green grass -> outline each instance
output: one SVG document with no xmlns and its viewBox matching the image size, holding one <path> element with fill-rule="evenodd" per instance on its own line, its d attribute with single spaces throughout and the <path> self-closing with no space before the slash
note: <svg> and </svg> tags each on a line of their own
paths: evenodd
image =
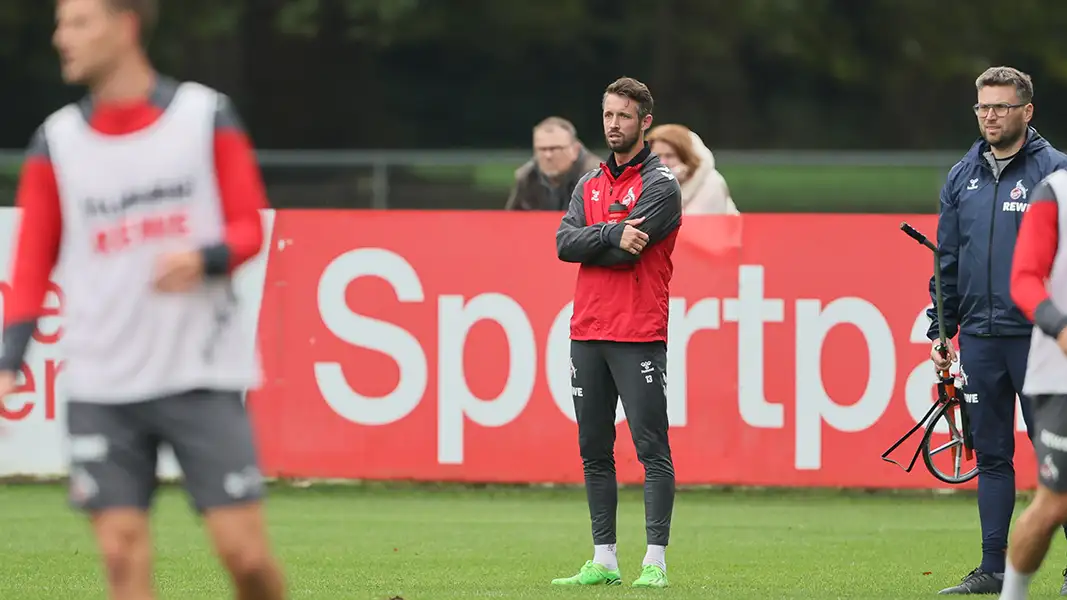
<svg viewBox="0 0 1067 600">
<path fill-rule="evenodd" d="M 295 599 L 336 600 L 376 600 L 400 596 L 406 600 L 603 598 L 626 599 L 659 596 L 675 599 L 836 598 L 877 599 L 930 597 L 978 564 L 980 539 L 973 496 L 926 497 L 805 492 L 743 493 L 680 491 L 677 501 L 668 564 L 672 587 L 666 590 L 634 590 L 630 588 L 554 589 L 547 584 L 552 577 L 572 574 L 591 554 L 585 493 L 571 489 L 475 490 L 321 486 L 307 489 L 274 488 L 268 504 L 271 530 Z M 56 485 L 0 486 L 0 598 L 26 600 L 103 600 L 96 553 L 84 521 L 66 508 L 63 488 Z M 170 487 L 161 496 L 154 519 L 160 598 L 191 600 L 229 598 L 228 586 L 180 492 Z M 627 584 L 637 576 L 644 549 L 641 492 L 625 489 L 620 500 L 619 558 Z M 1043 570 L 1034 581 L 1034 598 L 1057 598 L 1064 560 L 1064 540 L 1058 535 Z"/>
</svg>

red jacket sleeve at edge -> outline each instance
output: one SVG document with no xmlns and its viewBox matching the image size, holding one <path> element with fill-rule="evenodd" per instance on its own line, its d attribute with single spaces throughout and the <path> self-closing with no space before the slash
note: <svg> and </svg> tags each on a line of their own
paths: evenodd
<svg viewBox="0 0 1067 600">
<path fill-rule="evenodd" d="M 62 231 L 62 220 L 58 190 L 52 166 L 46 158 L 32 157 L 24 163 L 15 204 L 21 211 L 10 277 L 11 293 L 4 311 L 4 326 L 34 320 L 40 315 L 47 290 L 50 276 L 58 258 Z"/>
<path fill-rule="evenodd" d="M 1011 274 L 1011 298 L 1030 321 L 1034 321 L 1037 306 L 1049 296 L 1044 282 L 1049 276 L 1058 245 L 1058 210 L 1057 201 L 1052 199 L 1041 199 L 1032 204 L 1022 219 L 1014 253 Z"/>
<path fill-rule="evenodd" d="M 215 154 L 215 164 L 222 204 L 225 227 L 225 241 L 230 253 L 229 270 L 233 270 L 260 252 L 263 242 L 263 230 L 259 210 L 268 208 L 264 183 L 249 139 L 239 128 L 221 128 L 216 130 L 214 146 Z"/>
</svg>

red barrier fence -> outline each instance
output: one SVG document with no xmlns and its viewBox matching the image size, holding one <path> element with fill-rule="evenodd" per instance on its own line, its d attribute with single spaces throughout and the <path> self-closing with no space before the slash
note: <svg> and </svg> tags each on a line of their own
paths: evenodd
<svg viewBox="0 0 1067 600">
<path fill-rule="evenodd" d="M 568 319 L 577 266 L 559 262 L 554 249 L 556 214 L 278 211 L 275 221 L 259 321 L 266 384 L 250 397 L 267 473 L 280 476 L 511 482 L 580 482 L 581 476 L 569 380 Z M 934 377 L 925 336 L 931 254 L 899 232 L 900 215 L 747 215 L 739 217 L 687 217 L 674 256 L 668 370 L 671 437 L 679 483 L 851 487 L 946 487 L 926 473 L 920 460 L 911 475 L 880 459 L 880 454 L 925 413 L 933 397 Z M 620 481 L 636 483 L 643 478 L 620 410 L 617 462 Z M 1035 459 L 1023 432 L 1018 434 L 1020 487 L 1034 486 Z M 903 216 L 930 237 L 936 233 L 935 217 Z M 914 445 L 908 444 L 896 458 L 904 459 Z"/>
</svg>

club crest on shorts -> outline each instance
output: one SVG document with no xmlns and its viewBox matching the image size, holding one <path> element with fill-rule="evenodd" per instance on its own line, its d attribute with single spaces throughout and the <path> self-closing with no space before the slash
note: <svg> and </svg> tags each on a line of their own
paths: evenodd
<svg viewBox="0 0 1067 600">
<path fill-rule="evenodd" d="M 1051 454 L 1046 454 L 1039 469 L 1041 477 L 1046 480 L 1050 481 L 1054 481 L 1058 480 L 1058 470 L 1053 461 Z"/>
<path fill-rule="evenodd" d="M 226 474 L 223 483 L 224 490 L 231 498 L 238 499 L 260 493 L 263 485 L 263 479 L 257 467 L 250 466 L 240 471 Z"/>
<path fill-rule="evenodd" d="M 98 494 L 99 488 L 94 478 L 83 468 L 73 468 L 69 475 L 69 489 L 70 499 L 77 504 L 83 504 Z"/>
</svg>

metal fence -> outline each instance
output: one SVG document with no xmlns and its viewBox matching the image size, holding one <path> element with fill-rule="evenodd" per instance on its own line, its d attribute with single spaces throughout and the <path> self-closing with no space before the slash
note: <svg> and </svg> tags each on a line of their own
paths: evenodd
<svg viewBox="0 0 1067 600">
<path fill-rule="evenodd" d="M 529 150 L 264 150 L 257 152 L 273 206 L 283 208 L 465 209 L 500 209 L 514 180 L 514 170 L 532 157 Z M 798 197 L 808 198 L 799 204 L 817 210 L 821 201 L 846 187 L 840 181 L 850 179 L 849 187 L 855 187 L 854 179 L 869 180 L 869 191 L 886 199 L 934 194 L 945 173 L 962 155 L 962 151 L 901 152 L 813 151 L 721 151 L 715 151 L 716 166 L 727 177 L 740 208 L 752 210 L 775 205 L 783 187 L 793 186 Z M 17 150 L 0 150 L 0 205 L 11 205 L 23 152 Z M 606 156 L 607 150 L 597 149 L 599 155 Z"/>
</svg>

